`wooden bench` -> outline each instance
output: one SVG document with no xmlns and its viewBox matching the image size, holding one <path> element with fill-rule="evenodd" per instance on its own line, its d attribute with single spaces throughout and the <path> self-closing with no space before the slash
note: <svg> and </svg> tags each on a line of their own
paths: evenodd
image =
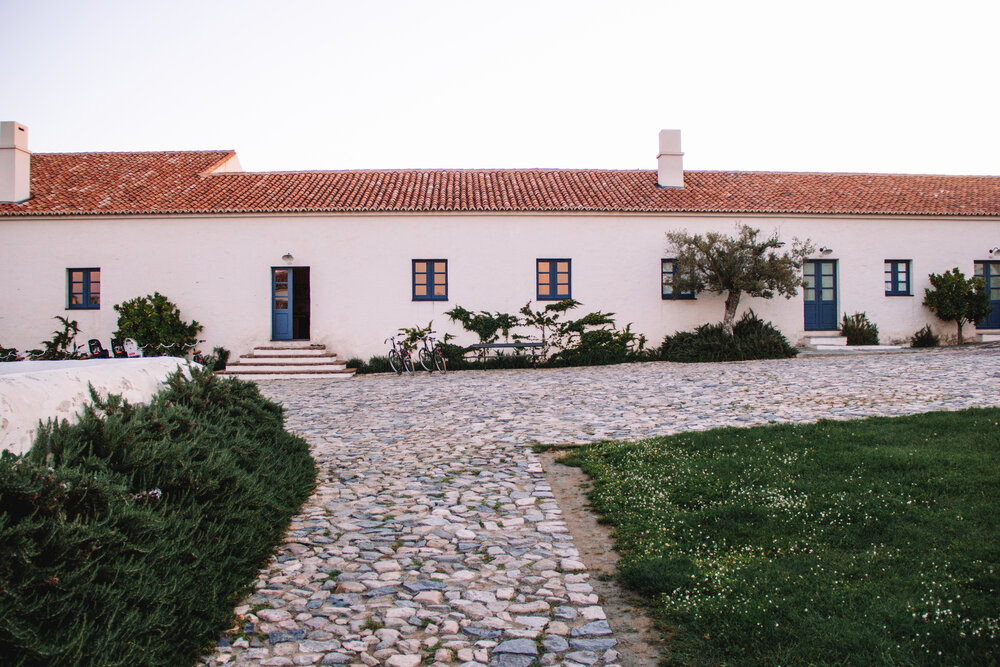
<svg viewBox="0 0 1000 667">
<path fill-rule="evenodd" d="M 518 343 L 482 343 L 469 346 L 469 349 L 477 352 L 483 361 L 484 371 L 486 368 L 488 350 L 502 350 L 509 349 L 517 351 L 522 350 L 526 350 L 530 352 L 533 367 L 537 367 L 537 362 L 540 357 L 543 346 L 542 342 L 520 342 Z"/>
</svg>

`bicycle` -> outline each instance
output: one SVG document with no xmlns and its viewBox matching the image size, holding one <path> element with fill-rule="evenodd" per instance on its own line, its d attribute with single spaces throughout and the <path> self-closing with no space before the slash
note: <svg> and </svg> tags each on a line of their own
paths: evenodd
<svg viewBox="0 0 1000 667">
<path fill-rule="evenodd" d="M 428 372 L 432 372 L 436 369 L 443 374 L 447 372 L 445 360 L 442 353 L 439 345 L 435 344 L 435 340 L 431 334 L 437 333 L 433 331 L 428 331 L 427 334 L 420 339 L 423 345 L 419 350 L 419 360 L 422 367 Z"/>
<path fill-rule="evenodd" d="M 414 373 L 414 365 L 410 351 L 402 350 L 402 346 L 397 348 L 396 338 L 400 335 L 396 334 L 383 341 L 388 343 L 391 342 L 392 348 L 388 354 L 388 360 L 391 368 L 397 375 L 401 375 L 404 369 L 412 376 Z"/>
</svg>

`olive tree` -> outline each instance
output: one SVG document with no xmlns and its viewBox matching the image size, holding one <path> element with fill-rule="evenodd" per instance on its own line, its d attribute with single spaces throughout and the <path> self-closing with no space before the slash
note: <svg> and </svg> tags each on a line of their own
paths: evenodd
<svg viewBox="0 0 1000 667">
<path fill-rule="evenodd" d="M 986 318 L 992 310 L 989 304 L 989 299 L 984 279 L 977 277 L 967 279 L 957 267 L 940 274 L 928 274 L 933 289 L 925 287 L 925 296 L 923 303 L 939 318 L 947 322 L 957 322 L 957 341 L 960 346 L 963 342 L 963 325 L 968 322 L 975 322 Z"/>
<path fill-rule="evenodd" d="M 735 237 L 713 231 L 705 234 L 690 234 L 685 230 L 666 233 L 669 249 L 675 255 L 674 289 L 678 291 L 709 292 L 726 295 L 723 329 L 732 335 L 734 320 L 742 294 L 770 299 L 779 293 L 787 298 L 797 295 L 797 289 L 804 283 L 801 270 L 806 257 L 815 249 L 810 242 L 794 239 L 791 250 L 779 251 L 785 245 L 775 232 L 763 239 L 760 230 L 738 222 Z"/>
</svg>

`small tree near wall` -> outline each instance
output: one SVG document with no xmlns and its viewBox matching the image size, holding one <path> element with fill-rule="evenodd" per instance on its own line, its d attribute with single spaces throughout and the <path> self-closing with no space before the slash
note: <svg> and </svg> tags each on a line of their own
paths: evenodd
<svg viewBox="0 0 1000 667">
<path fill-rule="evenodd" d="M 815 248 L 807 241 L 793 240 L 793 248 L 779 254 L 778 249 L 785 245 L 779 238 L 777 232 L 764 239 L 760 239 L 760 230 L 738 223 L 736 237 L 714 232 L 692 235 L 685 230 L 667 233 L 669 251 L 675 254 L 675 291 L 726 293 L 723 329 L 732 335 L 734 319 L 742 294 L 770 299 L 778 293 L 788 298 L 797 295 L 797 288 L 803 284 L 801 269 L 806 258 Z"/>
<path fill-rule="evenodd" d="M 967 279 L 957 267 L 942 274 L 930 274 L 929 279 L 933 288 L 926 288 L 923 303 L 939 318 L 947 322 L 955 322 L 957 326 L 957 339 L 960 346 L 963 342 L 963 327 L 965 323 L 978 321 L 987 317 L 992 310 L 989 304 L 989 299 L 984 280 L 978 277 Z"/>
<path fill-rule="evenodd" d="M 119 314 L 118 329 L 114 335 L 119 338 L 133 338 L 143 347 L 145 356 L 184 356 L 193 348 L 197 341 L 197 336 L 203 327 L 196 320 L 188 323 L 181 319 L 178 307 L 157 291 L 154 294 L 136 298 L 114 306 L 114 310 Z"/>
</svg>

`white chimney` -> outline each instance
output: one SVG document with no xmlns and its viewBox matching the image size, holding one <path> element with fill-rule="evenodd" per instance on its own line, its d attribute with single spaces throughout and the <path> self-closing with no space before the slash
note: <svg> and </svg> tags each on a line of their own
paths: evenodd
<svg viewBox="0 0 1000 667">
<path fill-rule="evenodd" d="M 30 154 L 27 147 L 28 137 L 27 128 L 22 124 L 12 121 L 0 122 L 0 203 L 16 203 L 24 201 L 30 198 Z"/>
<path fill-rule="evenodd" d="M 683 171 L 680 130 L 661 130 L 659 134 L 658 176 L 657 185 L 664 188 L 683 188 Z"/>
</svg>

